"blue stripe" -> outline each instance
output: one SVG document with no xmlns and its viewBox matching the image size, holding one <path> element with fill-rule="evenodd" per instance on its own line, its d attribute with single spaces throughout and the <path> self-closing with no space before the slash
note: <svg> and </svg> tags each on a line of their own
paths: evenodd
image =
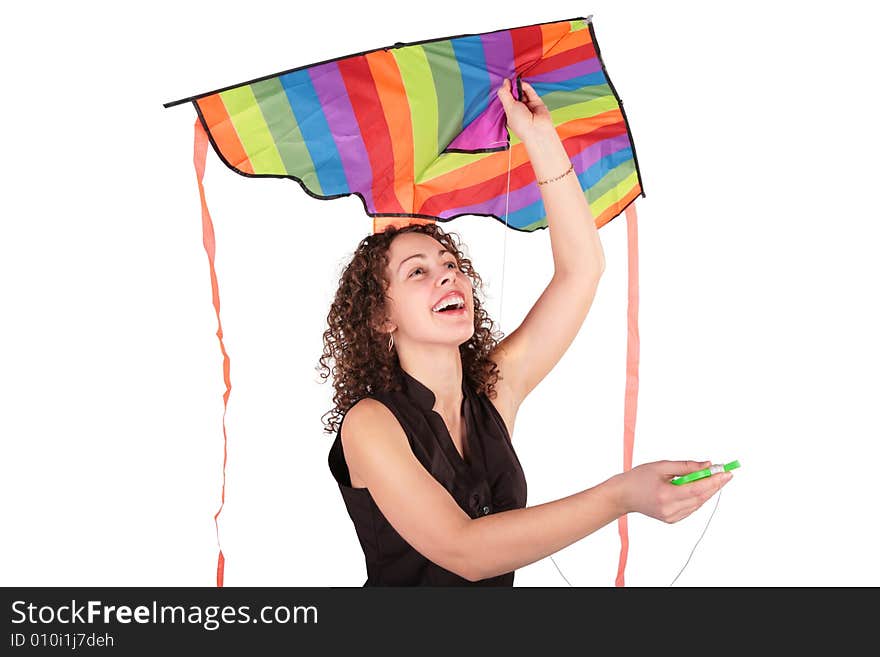
<svg viewBox="0 0 880 657">
<path fill-rule="evenodd" d="M 590 188 L 597 184 L 608 172 L 625 162 L 633 159 L 632 147 L 627 147 L 608 155 L 600 159 L 582 173 L 577 176 L 585 192 Z"/>
<path fill-rule="evenodd" d="M 350 193 L 341 158 L 307 69 L 303 69 L 284 75 L 279 78 L 284 89 L 303 138 L 305 145 L 309 152 L 316 175 L 321 188 L 320 193 L 324 195 L 346 194 Z"/>
<path fill-rule="evenodd" d="M 587 86 L 593 86 L 607 84 L 607 79 L 601 70 L 596 72 L 581 76 L 570 78 L 566 80 L 555 82 L 540 82 L 530 83 L 537 93 L 542 96 L 548 93 L 559 91 L 575 91 Z"/>
<path fill-rule="evenodd" d="M 491 84 L 485 60 L 482 42 L 480 35 L 452 39 L 451 42 L 461 75 L 464 98 L 464 113 L 462 121 L 462 127 L 466 127 L 488 107 L 489 99 L 487 92 Z"/>
<path fill-rule="evenodd" d="M 546 218 L 546 213 L 542 198 L 535 202 L 511 213 L 508 218 L 508 224 L 511 226 L 521 230 L 531 226 L 543 218 L 545 220 L 539 225 L 547 225 Z"/>
</svg>

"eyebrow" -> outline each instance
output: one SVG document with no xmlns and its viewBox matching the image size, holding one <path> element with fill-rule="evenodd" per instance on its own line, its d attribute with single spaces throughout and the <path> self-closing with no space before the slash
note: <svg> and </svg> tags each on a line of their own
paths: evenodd
<svg viewBox="0 0 880 657">
<path fill-rule="evenodd" d="M 426 254 L 422 253 L 418 253 L 410 256 L 401 261 L 398 267 L 398 272 L 399 272 L 404 263 L 408 260 L 415 258 L 425 258 Z M 451 253 L 449 250 L 441 248 L 438 252 L 438 256 L 447 253 Z"/>
</svg>

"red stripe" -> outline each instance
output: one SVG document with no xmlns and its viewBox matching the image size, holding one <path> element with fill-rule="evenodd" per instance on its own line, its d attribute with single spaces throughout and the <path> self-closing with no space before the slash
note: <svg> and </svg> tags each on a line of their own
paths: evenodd
<svg viewBox="0 0 880 657">
<path fill-rule="evenodd" d="M 449 191 L 441 192 L 426 200 L 419 209 L 419 213 L 439 216 L 443 210 L 450 208 L 470 205 L 485 202 L 505 192 L 507 181 L 507 169 L 505 165 L 504 170 L 485 180 L 476 181 L 466 186 L 454 187 Z M 510 189 L 515 190 L 535 181 L 535 174 L 530 162 L 526 162 L 510 169 Z M 420 185 L 421 190 L 430 187 L 432 183 L 428 182 Z"/>
<path fill-rule="evenodd" d="M 530 26 L 510 31 L 513 49 L 514 61 L 514 70 L 520 74 L 528 68 L 529 64 L 541 58 L 543 54 L 543 36 L 541 26 Z"/>
<path fill-rule="evenodd" d="M 546 57 L 537 62 L 534 67 L 528 70 L 527 75 L 530 77 L 552 72 L 565 67 L 591 59 L 596 57 L 595 48 L 593 43 L 589 43 L 579 48 L 566 50 L 557 54 Z"/>
<path fill-rule="evenodd" d="M 372 184 L 371 191 L 375 208 L 382 208 L 383 212 L 396 213 L 405 212 L 394 191 L 394 158 L 391 138 L 384 112 L 369 65 L 365 57 L 340 59 L 337 63 L 352 106 L 372 169 Z"/>
<path fill-rule="evenodd" d="M 444 209 L 472 205 L 485 202 L 503 193 L 506 188 L 507 180 L 506 158 L 504 158 L 505 166 L 497 174 L 486 179 L 479 175 L 480 168 L 484 173 L 489 162 L 479 163 L 467 170 L 456 172 L 473 182 L 467 185 L 455 185 L 443 180 L 445 176 L 419 185 L 422 190 L 435 183 L 441 188 L 451 187 L 450 191 L 441 192 L 432 196 L 423 203 L 418 212 L 424 214 L 439 215 Z M 593 131 L 563 139 L 562 142 L 570 158 L 598 141 L 626 134 L 626 124 L 622 121 L 603 125 Z M 515 190 L 532 183 L 536 180 L 530 161 L 511 168 L 510 177 L 510 189 Z M 509 208 L 512 212 L 520 208 Z"/>
</svg>

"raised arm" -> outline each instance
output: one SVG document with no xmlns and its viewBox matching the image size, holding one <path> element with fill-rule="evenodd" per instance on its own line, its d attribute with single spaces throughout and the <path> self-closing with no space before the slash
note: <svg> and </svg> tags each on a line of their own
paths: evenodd
<svg viewBox="0 0 880 657">
<path fill-rule="evenodd" d="M 528 83 L 522 82 L 524 101 L 515 101 L 506 84 L 497 92 L 507 114 L 509 125 L 525 146 L 539 185 L 546 214 L 554 263 L 554 274 L 551 281 L 518 327 L 499 343 L 492 357 L 503 371 L 516 407 L 552 369 L 568 348 L 579 331 L 592 304 L 605 263 L 603 251 L 593 216 L 569 157 L 543 102 Z"/>
</svg>

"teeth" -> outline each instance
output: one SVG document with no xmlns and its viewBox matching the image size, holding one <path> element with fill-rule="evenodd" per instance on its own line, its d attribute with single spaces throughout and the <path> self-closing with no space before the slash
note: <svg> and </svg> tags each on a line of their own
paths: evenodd
<svg viewBox="0 0 880 657">
<path fill-rule="evenodd" d="M 437 312 L 444 308 L 452 306 L 462 308 L 464 307 L 464 303 L 463 299 L 459 295 L 451 297 L 432 309 L 435 312 Z"/>
</svg>

